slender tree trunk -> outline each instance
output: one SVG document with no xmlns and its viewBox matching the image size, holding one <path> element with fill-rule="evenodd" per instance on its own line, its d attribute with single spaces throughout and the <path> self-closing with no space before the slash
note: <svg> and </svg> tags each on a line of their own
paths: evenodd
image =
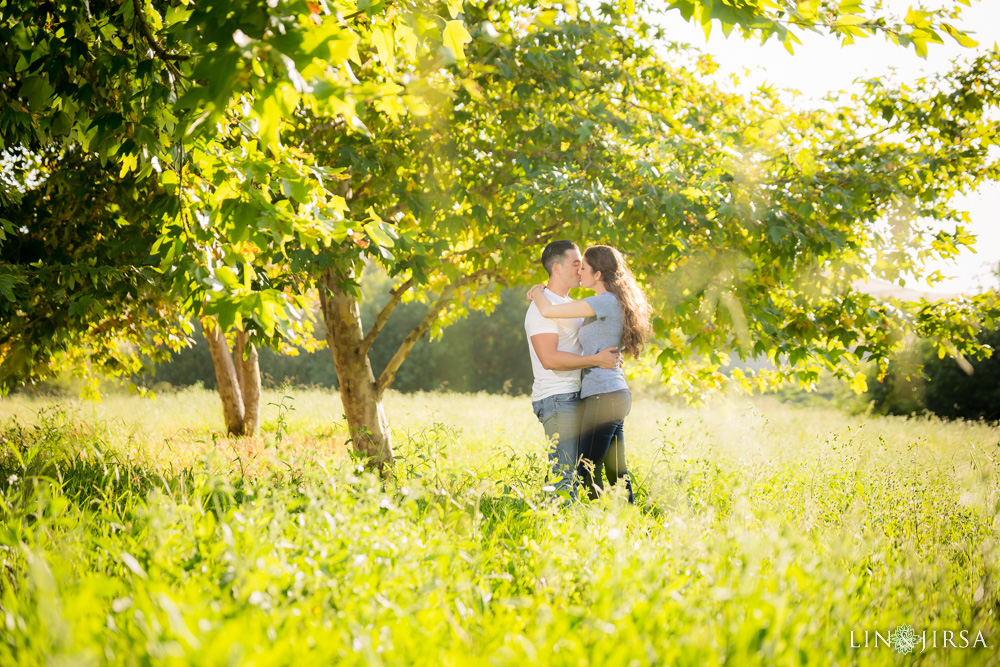
<svg viewBox="0 0 1000 667">
<path fill-rule="evenodd" d="M 216 377 L 219 395 L 222 402 L 225 421 L 228 432 L 234 435 L 243 435 L 245 411 L 242 394 L 233 359 L 227 344 L 225 336 L 218 325 L 213 323 L 203 323 L 204 333 L 209 345 Z"/>
<path fill-rule="evenodd" d="M 333 353 L 340 393 L 355 452 L 366 457 L 370 468 L 375 469 L 384 477 L 388 475 L 393 459 L 390 431 L 382 403 L 382 392 L 376 382 L 367 352 L 362 326 L 358 299 L 340 288 L 335 274 L 329 269 L 323 276 L 319 290 L 321 307 L 327 330 L 327 341 Z M 353 270 L 347 277 L 353 281 Z"/>
<path fill-rule="evenodd" d="M 237 376 L 242 395 L 244 409 L 243 428 L 243 435 L 253 435 L 257 430 L 259 422 L 261 391 L 261 380 L 258 353 L 255 345 L 249 342 L 249 337 L 246 332 L 237 332 L 234 353 L 234 362 Z"/>
<path fill-rule="evenodd" d="M 203 327 L 212 357 L 220 398 L 222 402 L 225 422 L 228 433 L 238 436 L 253 435 L 258 427 L 261 384 L 257 351 L 254 345 L 248 343 L 248 335 L 243 332 L 237 332 L 233 352 L 231 353 L 224 334 L 215 322 L 204 322 Z"/>
</svg>

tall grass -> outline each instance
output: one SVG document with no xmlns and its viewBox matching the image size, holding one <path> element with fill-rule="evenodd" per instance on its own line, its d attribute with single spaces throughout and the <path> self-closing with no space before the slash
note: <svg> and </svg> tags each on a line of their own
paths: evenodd
<svg viewBox="0 0 1000 667">
<path fill-rule="evenodd" d="M 526 399 L 442 394 L 388 395 L 397 451 L 396 477 L 384 483 L 361 470 L 343 446 L 347 435 L 335 394 L 299 391 L 266 393 L 262 435 L 237 441 L 221 437 L 217 401 L 205 390 L 162 395 L 155 401 L 113 396 L 98 406 L 15 397 L 0 402 L 0 664 L 595 664 L 998 664 L 999 625 L 1000 429 L 993 425 L 920 419 L 848 417 L 832 411 L 730 402 L 697 411 L 639 398 L 625 426 L 638 507 L 627 506 L 620 493 L 566 506 L 544 493 L 545 445 Z M 939 644 L 903 657 L 885 645 L 857 648 L 866 631 L 884 634 L 905 623 Z M 945 631 L 968 631 L 969 648 L 942 646 Z M 970 646 L 980 632 L 988 648 Z"/>
</svg>

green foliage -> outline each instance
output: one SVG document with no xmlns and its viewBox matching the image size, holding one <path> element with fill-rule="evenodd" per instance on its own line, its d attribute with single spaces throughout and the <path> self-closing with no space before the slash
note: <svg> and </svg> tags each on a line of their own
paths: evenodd
<svg viewBox="0 0 1000 667">
<path fill-rule="evenodd" d="M 393 388 L 402 392 L 425 391 L 443 388 L 453 391 L 522 394 L 530 392 L 532 373 L 523 324 L 526 303 L 522 288 L 504 291 L 495 310 L 489 314 L 473 311 L 444 330 L 437 341 L 422 340 L 416 344 L 393 382 Z M 299 386 L 338 387 L 330 349 L 288 355 L 264 348 L 260 353 L 260 369 L 266 385 L 285 382 Z M 215 377 L 209 352 L 197 325 L 193 334 L 194 346 L 177 353 L 169 362 L 158 364 L 154 374 L 144 376 L 139 384 L 155 388 L 160 382 L 182 387 L 199 383 L 208 388 L 215 388 Z M 427 314 L 428 304 L 412 302 L 398 307 L 371 348 L 370 357 L 375 375 L 380 374 L 405 337 Z M 362 280 L 362 289 L 373 293 L 375 298 L 363 302 L 362 320 L 367 328 L 384 305 L 388 295 L 387 276 L 367 273 Z M 323 338 L 325 334 L 321 325 L 316 337 Z"/>
<path fill-rule="evenodd" d="M 978 342 L 993 352 L 984 358 L 958 361 L 927 341 L 908 346 L 890 362 L 885 378 L 880 383 L 874 378 L 870 379 L 868 397 L 876 411 L 885 414 L 913 414 L 928 411 L 942 418 L 982 419 L 993 421 L 1000 420 L 1000 360 L 995 352 L 1000 346 L 1000 330 L 984 330 L 977 336 Z"/>
<path fill-rule="evenodd" d="M 950 200 L 998 174 L 995 156 L 999 52 L 990 53 L 938 81 L 894 88 L 873 80 L 859 98 L 819 111 L 788 109 L 767 89 L 746 98 L 721 90 L 711 79 L 711 66 L 677 45 L 657 49 L 666 36 L 627 0 L 578 7 L 576 2 L 403 2 L 207 0 L 0 2 L 0 146 L 33 152 L 82 150 L 128 185 L 118 198 L 144 202 L 153 239 L 139 233 L 158 266 L 157 289 L 188 316 L 215 316 L 224 329 L 243 328 L 261 345 L 293 340 L 317 278 L 326 274 L 352 294 L 363 262 L 380 262 L 406 299 L 435 300 L 432 336 L 470 310 L 491 311 L 498 299 L 496 287 L 537 280 L 536 249 L 554 237 L 615 244 L 626 252 L 657 304 L 655 351 L 673 390 L 692 395 L 728 381 L 719 368 L 730 353 L 771 360 L 777 371 L 729 376 L 745 389 L 764 389 L 789 378 L 810 385 L 826 370 L 861 387 L 860 359 L 883 364 L 911 330 L 972 357 L 981 351 L 968 328 L 980 318 L 990 325 L 998 310 L 987 296 L 957 305 L 917 306 L 881 303 L 850 288 L 854 280 L 872 275 L 898 281 L 920 276 L 928 259 L 953 256 L 971 240 Z M 899 20 L 855 2 L 682 0 L 638 5 L 640 9 L 677 10 L 693 21 L 794 44 L 799 30 L 823 30 L 844 40 L 879 33 L 920 52 L 945 35 L 970 43 L 948 23 L 959 7 L 912 11 Z M 26 356 L 1 348 L 9 384 L 47 373 L 46 327 L 21 329 Z M 60 327 L 84 349 L 91 343 L 90 303 L 82 293 Z M 16 264 L 0 275 L 0 293 L 7 298 L 34 279 L 30 270 Z M 41 309 L 25 314 L 34 324 L 48 317 Z M 118 269 L 108 256 L 107 275 Z"/>
<path fill-rule="evenodd" d="M 969 5 L 969 0 L 958 0 L 950 6 L 928 9 L 922 5 L 909 8 L 905 15 L 894 15 L 884 3 L 864 4 L 860 0 L 733 0 L 673 0 L 663 4 L 666 8 L 679 10 L 686 19 L 701 26 L 707 38 L 715 24 L 727 36 L 737 27 L 745 38 L 760 36 L 762 43 L 773 37 L 779 40 L 791 54 L 801 42 L 799 36 L 806 32 L 821 32 L 831 34 L 843 44 L 853 44 L 855 40 L 880 35 L 901 46 L 911 47 L 922 57 L 927 55 L 929 44 L 940 44 L 948 37 L 962 46 L 973 46 L 977 44 L 973 39 L 955 28 L 951 21 L 959 15 L 961 5 Z"/>
<path fill-rule="evenodd" d="M 997 52 L 918 90 L 871 81 L 863 96 L 826 111 L 803 112 L 783 107 L 772 91 L 761 90 L 748 99 L 720 90 L 679 47 L 666 57 L 653 46 L 666 35 L 634 16 L 581 10 L 551 26 L 540 20 L 508 35 L 473 29 L 462 86 L 444 106 L 449 120 L 374 104 L 361 117 L 371 135 L 323 132 L 310 122 L 296 134 L 312 144 L 318 159 L 351 172 L 350 203 L 392 221 L 399 237 L 391 249 L 364 241 L 364 252 L 384 266 L 402 290 L 413 280 L 424 299 L 458 284 L 457 296 L 483 278 L 514 285 L 540 278 L 535 254 L 543 242 L 560 237 L 617 245 L 626 252 L 657 307 L 655 351 L 674 391 L 692 396 L 728 381 L 720 369 L 729 352 L 773 362 L 775 371 L 729 375 L 744 389 L 762 390 L 791 378 L 807 386 L 829 371 L 862 389 L 861 359 L 886 360 L 909 330 L 917 330 L 973 355 L 978 347 L 968 331 L 969 322 L 996 317 L 997 303 L 989 296 L 946 306 L 926 307 L 882 302 L 852 289 L 853 282 L 873 275 L 898 282 L 921 274 L 927 259 L 952 256 L 972 240 L 962 227 L 963 215 L 948 204 L 954 195 L 998 174 L 988 146 L 997 139 L 989 113 L 997 105 Z M 310 256 L 292 255 L 291 266 L 316 266 Z M 373 64 L 362 73 L 380 74 Z"/>
<path fill-rule="evenodd" d="M 156 259 L 148 253 L 159 229 L 145 212 L 167 196 L 152 180 L 142 184 L 76 149 L 40 153 L 33 158 L 38 177 L 14 199 L 0 203 L 0 218 L 18 221 L 0 246 L 0 394 L 25 381 L 66 367 L 96 375 L 127 376 L 141 370 L 140 354 L 155 361 L 165 359 L 169 350 L 180 348 L 187 326 L 176 304 L 166 295 Z"/>
<path fill-rule="evenodd" d="M 394 407 L 409 416 L 395 478 L 386 482 L 363 472 L 342 452 L 318 453 L 310 446 L 267 453 L 237 452 L 193 428 L 177 440 L 175 424 L 190 425 L 191 412 L 179 404 L 157 418 L 166 442 L 134 427 L 150 411 L 132 399 L 108 422 L 49 412 L 5 422 L 0 433 L 0 606 L 7 621 L 0 628 L 0 661 L 214 664 L 514 664 L 710 664 L 746 661 L 787 664 L 899 664 L 894 650 L 850 648 L 850 633 L 909 624 L 918 630 L 981 630 L 990 648 L 926 648 L 925 661 L 986 665 L 995 660 L 998 559 L 994 522 L 998 500 L 996 429 L 978 425 L 877 418 L 862 423 L 822 410 L 770 412 L 722 405 L 703 412 L 637 402 L 631 420 L 630 458 L 641 508 L 626 507 L 620 498 L 562 509 L 541 493 L 545 468 L 541 430 L 523 399 L 443 396 L 409 398 Z M 318 399 L 299 394 L 296 415 Z"/>
<path fill-rule="evenodd" d="M 232 324 L 252 331 L 259 342 L 294 338 L 302 300 L 297 281 L 259 253 L 273 243 L 279 247 L 291 239 L 313 248 L 346 239 L 343 200 L 326 187 L 338 177 L 294 146 L 280 143 L 282 122 L 296 109 L 321 109 L 342 121 L 351 121 L 356 106 L 380 91 L 356 81 L 349 62 L 360 63 L 372 32 L 407 28 L 410 57 L 436 49 L 444 26 L 435 22 L 435 6 L 373 3 L 292 1 L 279 3 L 241 2 L 71 2 L 62 0 L 50 3 L 0 2 L 2 105 L 0 109 L 0 149 L 59 154 L 74 150 L 118 173 L 123 182 L 116 202 L 124 209 L 137 200 L 145 204 L 140 215 L 124 215 L 126 223 L 152 226 L 152 239 L 141 233 L 131 239 L 165 272 L 161 292 L 190 315 L 215 315 L 227 330 Z M 16 334 L 34 354 L 0 348 L 5 363 L 3 388 L 51 372 L 48 333 L 24 327 Z M 66 337 L 75 337 L 83 347 L 97 342 L 89 320 L 77 311 L 60 323 Z M 0 291 L 8 298 L 17 284 L 39 289 L 38 277 L 16 263 L 0 277 Z M 3 205 L 17 205 L 21 191 L 4 183 Z M 120 270 L 112 257 L 101 257 L 104 273 Z M 25 312 L 37 330 L 47 312 Z M 110 345 L 121 331 L 109 327 L 104 338 Z M 74 199 L 88 200 L 86 186 L 79 185 Z M 174 196 L 152 198 L 141 196 L 150 191 Z M 4 236 L 14 231 L 4 222 Z M 101 292 L 89 296 L 99 303 Z"/>
<path fill-rule="evenodd" d="M 457 392 L 522 394 L 529 393 L 533 379 L 528 346 L 524 330 L 524 317 L 527 305 L 522 288 L 500 291 L 498 302 L 489 314 L 475 309 L 440 331 L 438 339 L 417 343 L 396 376 L 392 387 L 402 392 L 444 389 Z M 373 344 L 370 355 L 375 374 L 380 374 L 405 337 L 426 314 L 428 306 L 413 301 L 397 308 L 380 337 Z M 370 322 L 363 311 L 362 320 Z M 376 309 L 370 308 L 371 318 Z"/>
<path fill-rule="evenodd" d="M 1000 357 L 996 352 L 1000 347 L 1000 329 L 981 332 L 978 340 L 994 352 L 988 357 L 978 360 L 967 361 L 968 365 L 965 369 L 953 357 L 941 357 L 936 354 L 925 357 L 924 372 L 927 378 L 924 399 L 926 409 L 939 416 L 949 418 L 982 419 L 993 421 L 1000 421 Z"/>
<path fill-rule="evenodd" d="M 867 390 L 864 396 L 870 403 L 874 412 L 878 414 L 903 415 L 920 414 L 925 408 L 926 377 L 923 364 L 931 352 L 931 345 L 926 342 L 908 345 L 895 355 L 889 364 L 883 378 L 879 379 L 879 371 L 877 367 L 870 369 L 867 375 Z"/>
</svg>

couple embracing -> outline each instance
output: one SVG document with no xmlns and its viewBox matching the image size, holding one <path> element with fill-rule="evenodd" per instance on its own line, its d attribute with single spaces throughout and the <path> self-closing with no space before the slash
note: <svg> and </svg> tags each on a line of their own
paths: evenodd
<svg viewBox="0 0 1000 667">
<path fill-rule="evenodd" d="M 524 319 L 533 369 L 532 406 L 551 443 L 549 453 L 554 487 L 575 497 L 577 478 L 593 499 L 604 489 L 603 475 L 612 486 L 623 479 L 629 502 L 635 502 L 625 460 L 624 420 L 631 408 L 631 396 L 621 366 L 623 354 L 637 358 L 650 331 L 651 307 L 617 249 L 602 245 L 590 246 L 583 255 L 573 241 L 561 240 L 546 245 L 541 261 L 549 277 L 547 284 L 533 286 L 527 293 L 532 302 Z M 569 299 L 569 291 L 577 286 L 593 290 L 595 295 L 579 300 Z"/>
</svg>

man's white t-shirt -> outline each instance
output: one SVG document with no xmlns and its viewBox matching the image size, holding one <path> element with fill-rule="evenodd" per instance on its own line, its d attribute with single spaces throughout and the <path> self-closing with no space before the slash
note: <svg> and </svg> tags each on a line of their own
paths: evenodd
<svg viewBox="0 0 1000 667">
<path fill-rule="evenodd" d="M 531 342 L 531 337 L 538 334 L 551 333 L 558 334 L 557 350 L 582 355 L 582 348 L 578 339 L 578 333 L 584 318 L 561 319 L 550 319 L 542 316 L 536 305 L 532 301 L 525 316 L 525 329 L 528 340 L 534 378 L 532 389 L 532 402 L 551 395 L 581 391 L 581 370 L 551 370 L 543 367 Z M 569 303 L 572 299 L 560 296 L 546 288 L 545 293 L 552 304 Z"/>
</svg>

